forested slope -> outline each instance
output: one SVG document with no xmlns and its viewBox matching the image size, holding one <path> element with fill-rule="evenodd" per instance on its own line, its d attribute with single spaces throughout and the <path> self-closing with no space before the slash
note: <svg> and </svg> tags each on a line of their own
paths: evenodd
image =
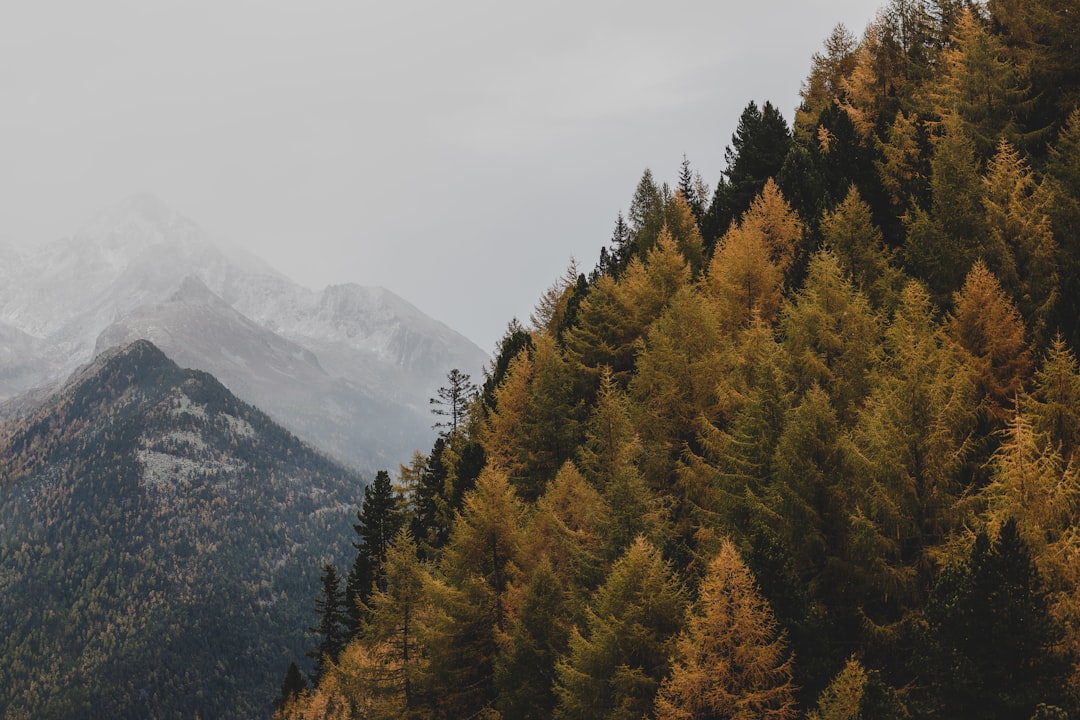
<svg viewBox="0 0 1080 720">
<path fill-rule="evenodd" d="M 345 646 L 326 659 L 316 689 L 291 695 L 280 717 L 733 718 L 1058 718 L 1075 713 L 1080 682 L 1080 540 L 1075 529 L 1080 510 L 1080 371 L 1074 351 L 1080 330 L 1080 60 L 1074 50 L 1080 6 L 1059 0 L 977 3 L 892 0 L 859 39 L 839 27 L 813 59 L 792 128 L 772 105 L 748 104 L 729 147 L 725 175 L 711 192 L 685 161 L 673 188 L 645 172 L 592 273 L 572 269 L 541 298 L 529 327 L 511 323 L 489 376 L 457 428 L 402 468 L 396 502 L 364 505 L 353 591 L 363 602 Z"/>
<path fill-rule="evenodd" d="M 305 445 L 253 407 L 241 402 L 207 373 L 180 369 L 149 342 L 140 341 L 104 354 L 22 420 L 4 425 L 0 452 L 0 717 L 17 718 L 251 717 L 268 714 L 279 666 L 305 647 L 319 560 L 342 557 L 349 516 L 360 496 L 361 479 Z"/>
</svg>

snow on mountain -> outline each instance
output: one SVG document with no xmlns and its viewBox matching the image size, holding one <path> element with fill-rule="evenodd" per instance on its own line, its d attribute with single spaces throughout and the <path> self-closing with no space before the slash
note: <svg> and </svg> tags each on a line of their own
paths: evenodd
<svg viewBox="0 0 1080 720">
<path fill-rule="evenodd" d="M 242 398 L 261 407 L 302 436 L 352 463 L 389 465 L 407 459 L 407 453 L 432 441 L 428 401 L 454 366 L 477 377 L 488 357 L 470 341 L 386 289 L 344 284 L 317 291 L 300 286 L 249 253 L 214 240 L 196 224 L 151 195 L 138 194 L 102 212 L 72 236 L 32 250 L 0 249 L 0 399 L 45 382 L 57 382 L 107 347 L 141 338 L 150 339 L 181 365 L 212 372 Z"/>
</svg>

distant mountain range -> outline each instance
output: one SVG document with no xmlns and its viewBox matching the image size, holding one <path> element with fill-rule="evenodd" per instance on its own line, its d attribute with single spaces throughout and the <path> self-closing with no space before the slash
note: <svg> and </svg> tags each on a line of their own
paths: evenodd
<svg viewBox="0 0 1080 720">
<path fill-rule="evenodd" d="M 347 284 L 316 291 L 301 287 L 251 254 L 213 241 L 195 222 L 179 215 L 154 196 L 141 194 L 104 211 L 74 235 L 32 250 L 0 249 L 0 399 L 12 398 L 37 386 L 53 386 L 108 347 L 148 338 L 179 365 L 208 371 L 244 400 L 255 404 L 298 435 L 344 461 L 364 470 L 395 466 L 433 441 L 428 401 L 453 367 L 479 377 L 488 356 L 471 342 L 387 290 Z M 17 413 L 22 402 L 8 405 L 7 414 Z"/>
<path fill-rule="evenodd" d="M 350 523 L 361 500 L 363 482 L 358 475 L 310 448 L 255 408 L 239 400 L 206 372 L 180 369 L 151 343 L 141 340 L 99 356 L 50 397 L 3 426 L 0 436 L 0 718 L 266 717 L 287 664 L 312 646 L 303 629 L 314 624 L 319 568 L 327 560 L 343 568 L 352 556 Z M 210 298 L 206 289 L 189 280 L 165 309 L 189 302 L 256 335 L 258 328 Z M 318 368 L 307 353 L 297 351 L 295 368 Z M 267 354 L 292 352 L 295 347 L 282 339 Z"/>
</svg>

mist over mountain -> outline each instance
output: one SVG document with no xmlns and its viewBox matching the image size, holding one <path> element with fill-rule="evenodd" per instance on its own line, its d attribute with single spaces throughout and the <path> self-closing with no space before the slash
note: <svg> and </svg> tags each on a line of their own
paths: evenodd
<svg viewBox="0 0 1080 720">
<path fill-rule="evenodd" d="M 364 486 L 359 476 L 310 448 L 202 371 L 182 370 L 147 340 L 102 354 L 26 417 L 5 426 L 0 449 L 0 599 L 0 717 L 194 717 L 238 718 L 266 715 L 283 667 L 305 652 L 320 561 L 345 562 L 351 549 L 346 537 Z"/>
<path fill-rule="evenodd" d="M 474 344 L 385 289 L 345 284 L 316 291 L 300 286 L 249 253 L 214 241 L 205 231 L 152 195 L 139 193 L 102 212 L 72 236 L 31 250 L 3 248 L 4 262 L 0 264 L 0 332 L 11 339 L 0 358 L 0 397 L 9 398 L 41 384 L 56 383 L 96 354 L 118 344 L 148 337 L 182 365 L 209 371 L 247 401 L 257 404 L 298 434 L 341 459 L 366 469 L 396 464 L 433 440 L 427 402 L 452 367 L 478 376 L 488 357 Z"/>
</svg>

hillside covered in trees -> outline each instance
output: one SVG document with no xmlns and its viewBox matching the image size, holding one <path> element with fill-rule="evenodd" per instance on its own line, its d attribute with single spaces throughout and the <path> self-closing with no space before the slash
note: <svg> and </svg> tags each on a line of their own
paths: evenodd
<svg viewBox="0 0 1080 720">
<path fill-rule="evenodd" d="M 346 592 L 324 591 L 321 655 L 313 689 L 292 672 L 278 701 L 280 718 L 818 718 L 1065 718 L 1080 709 L 1080 450 L 1080 186 L 1080 6 L 1074 0 L 890 1 L 859 38 L 839 26 L 813 60 L 791 127 L 773 105 L 749 103 L 728 148 L 726 172 L 713 189 L 685 161 L 672 186 L 645 172 L 593 272 L 572 269 L 541 298 L 528 327 L 512 322 L 481 390 L 458 375 L 438 402 L 453 418 L 430 453 L 403 465 L 396 490 L 387 474 L 370 487 L 357 527 L 358 556 Z"/>
<path fill-rule="evenodd" d="M 250 718 L 269 714 L 279 665 L 303 649 L 319 560 L 343 557 L 351 510 L 359 499 L 360 477 L 302 443 L 255 408 L 240 401 L 208 373 L 182 369 L 146 340 L 105 352 L 23 418 L 3 425 L 0 447 L 0 716 L 12 719 L 141 718 L 158 717 Z"/>
</svg>

